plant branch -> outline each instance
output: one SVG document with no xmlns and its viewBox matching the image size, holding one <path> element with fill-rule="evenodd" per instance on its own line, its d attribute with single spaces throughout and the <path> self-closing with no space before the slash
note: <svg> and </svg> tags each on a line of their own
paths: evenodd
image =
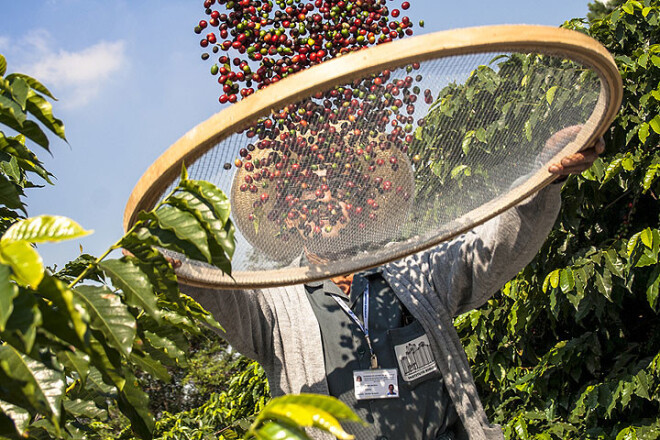
<svg viewBox="0 0 660 440">
<path fill-rule="evenodd" d="M 70 283 L 67 287 L 70 289 L 72 288 L 86 276 L 88 272 L 96 266 L 115 249 L 119 248 L 119 243 L 122 241 L 120 240 L 109 248 L 106 252 L 99 257 L 92 263 L 91 263 L 83 270 L 79 276 Z"/>
</svg>

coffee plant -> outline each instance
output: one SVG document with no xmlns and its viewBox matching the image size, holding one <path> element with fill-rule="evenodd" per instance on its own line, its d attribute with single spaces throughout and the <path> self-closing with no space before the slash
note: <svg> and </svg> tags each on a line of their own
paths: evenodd
<svg viewBox="0 0 660 440">
<path fill-rule="evenodd" d="M 229 274 L 234 247 L 234 228 L 229 218 L 230 206 L 227 198 L 220 190 L 206 182 L 189 180 L 184 168 L 179 185 L 150 212 L 140 214 L 138 222 L 99 258 L 83 254 L 56 273 L 46 269 L 33 244 L 77 238 L 89 233 L 67 217 L 51 216 L 26 217 L 28 208 L 22 199 L 25 189 L 38 186 L 30 180 L 36 177 L 51 184 L 50 174 L 26 144 L 27 140 L 49 151 L 49 140 L 43 128 L 65 140 L 63 123 L 53 116 L 50 91 L 36 79 L 18 73 L 6 74 L 6 59 L 0 54 L 0 123 L 17 134 L 0 133 L 0 438 L 61 439 L 96 437 L 95 425 L 108 420 L 110 411 L 117 408 L 130 424 L 132 433 L 143 439 L 153 438 L 154 418 L 149 409 L 149 398 L 141 388 L 137 375 L 147 374 L 165 381 L 171 380 L 168 367 L 186 364 L 188 344 L 186 336 L 199 334 L 201 324 L 217 328 L 218 324 L 195 301 L 179 292 L 176 276 L 169 262 L 157 249 L 167 249 L 215 265 Z M 311 426 L 346 436 L 337 419 L 356 418 L 344 405 L 323 396 L 291 396 L 282 401 L 273 400 L 248 428 L 250 433 L 260 439 L 282 438 L 283 432 L 306 438 L 302 427 Z M 126 255 L 119 259 L 108 259 L 108 254 L 122 248 Z"/>
<path fill-rule="evenodd" d="M 660 341 L 658 337 L 658 295 L 660 284 L 658 257 L 660 242 L 658 193 L 660 172 L 660 44 L 660 2 L 656 0 L 611 2 L 609 9 L 593 6 L 590 20 L 572 19 L 563 26 L 588 34 L 602 43 L 614 55 L 624 82 L 623 106 L 606 136 L 607 150 L 589 171 L 569 178 L 562 188 L 563 206 L 555 227 L 546 243 L 532 263 L 527 267 L 484 307 L 458 318 L 456 322 L 490 419 L 503 425 L 507 438 L 537 439 L 652 439 L 660 437 Z"/>
</svg>

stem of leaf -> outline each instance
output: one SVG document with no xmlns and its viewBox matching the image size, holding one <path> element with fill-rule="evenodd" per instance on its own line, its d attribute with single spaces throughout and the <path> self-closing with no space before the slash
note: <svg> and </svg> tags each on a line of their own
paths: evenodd
<svg viewBox="0 0 660 440">
<path fill-rule="evenodd" d="M 69 289 L 73 288 L 76 284 L 82 280 L 88 273 L 91 270 L 95 267 L 113 251 L 121 247 L 120 243 L 123 239 L 125 237 L 132 233 L 141 222 L 136 222 L 131 229 L 129 229 L 123 237 L 109 248 L 106 252 L 99 257 L 92 263 L 89 264 L 78 277 L 71 282 L 68 286 Z M 152 211 L 155 211 L 165 202 L 163 201 L 156 205 Z M 173 189 L 164 200 L 168 199 L 178 188 Z"/>
</svg>

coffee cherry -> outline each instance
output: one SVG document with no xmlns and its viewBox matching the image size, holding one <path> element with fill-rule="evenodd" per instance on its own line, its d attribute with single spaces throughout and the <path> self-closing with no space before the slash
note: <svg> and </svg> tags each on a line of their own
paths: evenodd
<svg viewBox="0 0 660 440">
<path fill-rule="evenodd" d="M 219 3 L 229 14 L 205 8 L 205 14 L 210 16 L 208 24 L 204 19 L 204 28 L 198 23 L 195 27 L 195 32 L 199 33 L 210 24 L 218 29 L 218 33 L 209 34 L 203 47 L 213 44 L 213 53 L 222 50 L 232 54 L 233 64 L 240 67 L 242 75 L 238 74 L 230 80 L 236 84 L 236 90 L 232 92 L 225 90 L 226 95 L 237 94 L 237 99 L 248 96 L 254 91 L 247 83 L 256 83 L 256 90 L 278 81 L 282 78 L 309 66 L 368 45 L 380 44 L 412 33 L 409 17 L 402 17 L 400 21 L 396 20 L 400 14 L 399 9 L 388 10 L 380 0 L 361 0 L 357 2 L 340 0 L 336 3 L 322 0 L 307 3 L 297 0 L 271 2 L 224 0 Z M 223 39 L 222 43 L 215 46 L 217 36 Z M 401 8 L 409 8 L 409 2 L 403 2 Z M 358 91 L 354 98 L 367 96 Z M 382 77 L 388 79 L 389 73 Z M 359 117 L 365 110 L 360 110 Z"/>
</svg>

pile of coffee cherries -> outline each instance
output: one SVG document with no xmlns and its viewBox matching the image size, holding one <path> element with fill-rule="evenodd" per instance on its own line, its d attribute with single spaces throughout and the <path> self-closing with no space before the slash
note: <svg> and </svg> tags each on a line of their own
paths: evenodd
<svg viewBox="0 0 660 440">
<path fill-rule="evenodd" d="M 199 45 L 205 49 L 202 58 L 212 60 L 211 74 L 217 75 L 224 92 L 218 97 L 221 103 L 234 102 L 289 75 L 330 58 L 376 44 L 386 43 L 413 33 L 413 25 L 409 17 L 399 15 L 410 7 L 410 2 L 402 2 L 399 9 L 386 7 L 386 0 L 318 0 L 305 2 L 301 0 L 204 0 L 204 7 L 207 18 L 199 21 L 194 30 L 203 37 Z"/>
<path fill-rule="evenodd" d="M 334 228 L 349 221 L 361 229 L 379 221 L 379 210 L 385 203 L 408 202 L 414 189 L 397 177 L 401 160 L 415 141 L 414 130 L 425 123 L 423 119 L 415 118 L 416 107 L 421 101 L 428 106 L 434 101 L 431 91 L 420 89 L 422 78 L 418 62 L 392 72 L 388 70 L 315 95 L 299 103 L 292 104 L 257 121 L 241 133 L 249 139 L 233 161 L 224 164 L 224 170 L 241 169 L 239 182 L 234 182 L 243 197 L 249 197 L 252 210 L 246 216 L 256 226 L 265 220 L 277 226 L 279 239 L 287 240 L 294 232 L 309 238 L 331 233 Z M 209 18 L 199 22 L 194 31 L 205 36 L 199 43 L 205 50 L 201 58 L 215 61 L 210 70 L 224 89 L 218 101 L 233 103 L 291 74 L 328 59 L 372 45 L 385 43 L 413 34 L 413 25 L 408 17 L 400 15 L 411 6 L 408 1 L 401 2 L 400 9 L 386 7 L 386 0 L 283 0 L 277 1 L 229 0 L 205 0 L 204 7 Z M 419 161 L 419 155 L 412 154 L 412 163 Z"/>
</svg>

